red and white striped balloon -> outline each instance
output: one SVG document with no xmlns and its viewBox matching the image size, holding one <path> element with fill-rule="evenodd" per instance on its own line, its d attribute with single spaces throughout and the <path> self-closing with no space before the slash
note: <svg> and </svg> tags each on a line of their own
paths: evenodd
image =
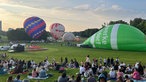
<svg viewBox="0 0 146 82">
<path fill-rule="evenodd" d="M 53 38 L 57 39 L 56 40 L 62 37 L 65 31 L 65 28 L 62 24 L 58 23 L 53 23 L 50 27 L 50 32 Z"/>
</svg>

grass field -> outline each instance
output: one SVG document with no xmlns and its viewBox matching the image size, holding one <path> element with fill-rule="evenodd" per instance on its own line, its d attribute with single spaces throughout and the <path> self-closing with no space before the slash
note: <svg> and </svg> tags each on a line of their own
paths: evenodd
<svg viewBox="0 0 146 82">
<path fill-rule="evenodd" d="M 47 55 L 50 63 L 54 57 L 57 62 L 60 62 L 60 58 L 63 57 L 63 58 L 67 57 L 69 61 L 72 59 L 76 58 L 79 61 L 77 62 L 85 61 L 85 57 L 88 55 L 90 55 L 90 59 L 97 58 L 99 59 L 99 57 L 105 58 L 109 57 L 111 58 L 112 56 L 115 60 L 118 56 L 121 62 L 122 61 L 128 64 L 133 64 L 138 61 L 141 61 L 143 65 L 146 65 L 146 60 L 145 62 L 146 56 L 146 52 L 141 52 L 125 51 L 118 51 L 110 50 L 96 49 L 86 48 L 70 47 L 66 46 L 62 46 L 59 44 L 47 43 L 49 44 L 44 43 L 42 44 L 37 44 L 44 48 L 48 48 L 48 50 L 44 51 L 27 52 L 15 53 L 10 53 L 6 52 L 7 53 L 9 57 L 7 58 L 12 58 L 10 57 L 17 58 L 23 60 L 33 60 L 37 62 L 43 61 L 46 57 Z M 45 80 L 41 80 L 40 82 L 54 82 L 54 80 L 56 80 L 60 74 L 57 71 L 51 70 L 48 72 L 53 74 L 53 77 L 49 78 Z M 67 69 L 67 74 L 70 75 L 75 75 L 78 70 L 79 69 Z M 9 75 L 7 74 L 5 75 L 0 75 L 0 82 L 5 82 L 7 78 Z M 21 79 L 27 78 L 27 75 L 21 75 Z M 31 80 L 31 82 L 36 82 L 36 80 Z M 4 52 L 6 51 L 1 51 L 0 53 L 6 53 Z M 15 77 L 15 75 L 12 76 Z"/>
</svg>

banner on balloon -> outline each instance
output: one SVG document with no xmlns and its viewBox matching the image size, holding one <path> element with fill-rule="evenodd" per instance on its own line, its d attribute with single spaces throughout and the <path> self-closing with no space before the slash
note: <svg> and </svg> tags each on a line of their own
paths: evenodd
<svg viewBox="0 0 146 82">
<path fill-rule="evenodd" d="M 127 50 L 142 51 L 146 51 L 146 37 L 140 30 L 135 27 L 129 25 L 121 24 L 117 24 L 113 25 L 110 25 L 106 27 L 101 29 L 101 30 L 94 34 L 85 41 L 84 41 L 83 45 L 88 45 L 89 47 L 98 48 L 106 49 L 121 50 Z"/>
</svg>

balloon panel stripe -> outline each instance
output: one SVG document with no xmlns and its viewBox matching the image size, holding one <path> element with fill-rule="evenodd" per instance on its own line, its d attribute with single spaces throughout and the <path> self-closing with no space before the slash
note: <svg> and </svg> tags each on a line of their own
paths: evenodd
<svg viewBox="0 0 146 82">
<path fill-rule="evenodd" d="M 57 23 L 56 22 L 55 27 L 58 27 L 59 24 Z"/>
<path fill-rule="evenodd" d="M 32 22 L 40 19 L 41 18 L 36 17 L 32 17 L 32 19 L 27 21 L 25 24 L 25 28 L 32 23 L 34 23 Z"/>
<path fill-rule="evenodd" d="M 27 28 L 26 31 L 27 32 L 33 28 L 40 23 L 38 22 L 41 22 L 41 19 L 40 19 L 38 20 L 37 20 L 29 24 L 26 28 Z M 42 22 L 43 22 L 43 21 L 42 20 Z"/>
<path fill-rule="evenodd" d="M 43 30 L 39 33 L 40 34 L 34 37 L 39 38 L 44 32 L 44 30 Z"/>
<path fill-rule="evenodd" d="M 36 27 L 36 23 L 40 21 L 41 19 L 37 20 L 36 20 L 30 23 L 26 28 L 26 32 L 28 32 L 28 30 L 32 29 L 35 25 Z"/>
<path fill-rule="evenodd" d="M 110 40 L 111 44 L 111 48 L 114 49 L 118 50 L 117 37 L 118 31 L 120 24 L 115 24 L 112 29 L 111 34 L 111 42 Z"/>
<path fill-rule="evenodd" d="M 36 26 L 39 21 L 41 21 L 41 19 L 40 19 L 38 20 L 37 20 L 29 24 L 27 27 L 28 30 L 32 29 L 35 25 Z"/>
<path fill-rule="evenodd" d="M 45 25 L 44 24 L 41 28 L 37 28 L 39 29 L 33 31 L 30 35 L 32 36 L 39 33 L 42 29 L 43 31 L 46 26 L 47 25 Z"/>
<path fill-rule="evenodd" d="M 39 28 L 41 28 L 44 24 L 45 26 L 45 22 L 41 22 L 40 24 L 39 22 L 37 26 L 36 24 L 36 26 L 29 30 L 28 31 L 29 36 L 31 33 Z"/>
<path fill-rule="evenodd" d="M 42 30 L 45 30 L 42 28 L 40 28 L 36 30 L 29 35 L 33 36 L 37 34 Z"/>
<path fill-rule="evenodd" d="M 34 18 L 31 18 L 33 17 L 26 19 L 23 25 L 24 25 L 24 28 L 26 28 L 27 24 L 26 23 Z"/>
<path fill-rule="evenodd" d="M 37 31 L 39 32 L 35 34 L 32 36 L 35 38 L 37 38 L 42 35 L 44 30 L 40 30 L 41 31 Z"/>
</svg>

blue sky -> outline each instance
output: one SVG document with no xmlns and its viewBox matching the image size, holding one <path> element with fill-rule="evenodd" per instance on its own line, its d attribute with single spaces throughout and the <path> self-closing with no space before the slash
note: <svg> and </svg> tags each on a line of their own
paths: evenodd
<svg viewBox="0 0 146 82">
<path fill-rule="evenodd" d="M 101 26 L 103 23 L 107 23 L 112 20 L 123 20 L 129 22 L 129 21 L 135 19 L 133 18 L 139 17 L 145 19 L 146 19 L 146 0 L 0 0 L 0 20 L 2 21 L 3 25 L 3 30 L 8 30 L 8 28 L 14 28 L 14 29 L 19 27 L 23 28 L 23 22 L 29 17 L 33 16 L 37 16 L 45 20 L 45 21 L 47 25 L 46 30 L 49 31 L 49 28 L 52 23 L 60 23 L 64 25 L 66 30 L 66 31 L 70 32 L 75 31 L 79 31 L 84 30 L 88 28 L 101 28 Z"/>
</svg>

